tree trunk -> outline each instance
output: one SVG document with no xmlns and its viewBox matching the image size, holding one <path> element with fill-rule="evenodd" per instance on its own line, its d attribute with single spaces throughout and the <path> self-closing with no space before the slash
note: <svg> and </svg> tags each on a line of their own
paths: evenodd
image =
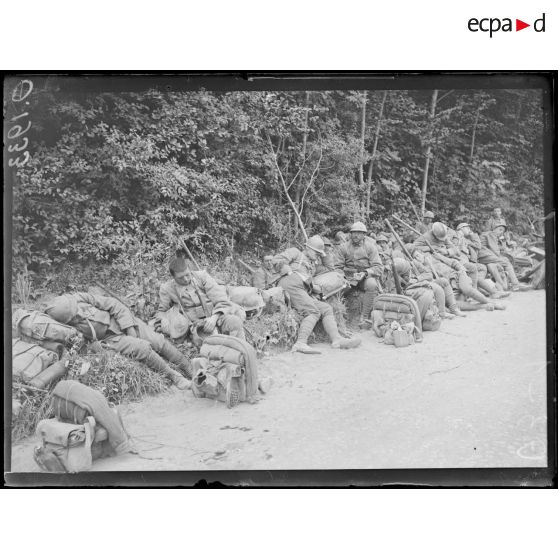
<svg viewBox="0 0 558 558">
<path fill-rule="evenodd" d="M 479 119 L 481 108 L 481 104 L 479 104 L 478 108 L 477 108 L 475 120 L 472 133 L 471 144 L 470 151 L 469 164 L 472 164 L 473 161 L 475 144 L 476 131 Z"/>
<path fill-rule="evenodd" d="M 364 182 L 364 162 L 365 140 L 365 131 L 367 95 L 365 91 L 362 98 L 361 128 L 360 147 L 360 154 L 359 177 L 359 186 L 363 188 Z"/>
<path fill-rule="evenodd" d="M 304 162 L 306 157 L 308 134 L 308 120 L 309 110 L 310 92 L 306 90 L 305 95 L 305 116 L 303 137 L 302 156 L 302 161 Z M 300 208 L 301 204 L 301 197 L 302 185 L 303 173 L 301 172 L 299 176 L 299 179 L 295 187 L 295 192 L 294 201 L 297 208 Z M 299 222 L 298 219 L 294 219 L 294 224 L 295 234 L 297 234 Z"/>
<path fill-rule="evenodd" d="M 371 198 L 372 176 L 375 158 L 379 139 L 382 118 L 388 92 L 386 89 L 382 98 L 377 122 L 375 131 L 374 140 L 371 156 L 370 163 L 368 168 L 367 177 L 366 209 L 365 216 L 368 220 L 370 212 Z"/>
<path fill-rule="evenodd" d="M 428 182 L 428 173 L 432 150 L 431 144 L 433 123 L 435 115 L 438 94 L 438 90 L 434 90 L 431 99 L 429 119 L 429 130 L 427 139 L 428 143 L 425 155 L 425 161 L 422 184 L 421 205 L 421 214 L 424 216 Z"/>
</svg>

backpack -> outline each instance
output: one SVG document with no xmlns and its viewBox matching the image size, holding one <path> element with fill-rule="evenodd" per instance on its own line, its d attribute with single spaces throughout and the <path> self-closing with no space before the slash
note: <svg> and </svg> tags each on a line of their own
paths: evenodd
<svg viewBox="0 0 558 558">
<path fill-rule="evenodd" d="M 349 285 L 342 274 L 336 271 L 329 271 L 316 276 L 312 280 L 313 284 L 319 286 L 321 289 L 322 298 L 326 299 L 335 294 L 342 291 Z"/>
<path fill-rule="evenodd" d="M 195 397 L 215 399 L 226 403 L 229 409 L 244 401 L 254 402 L 258 389 L 257 359 L 255 349 L 244 340 L 225 335 L 217 334 L 206 338 L 200 350 L 200 357 L 192 359 L 193 370 L 192 391 Z"/>
<path fill-rule="evenodd" d="M 32 343 L 28 343 L 17 338 L 12 340 L 12 366 L 13 376 L 20 379 L 24 382 L 29 382 L 40 374 L 53 364 L 58 361 L 60 356 L 57 352 L 44 348 L 39 345 Z"/>
<path fill-rule="evenodd" d="M 68 325 L 60 323 L 46 314 L 36 311 L 31 311 L 23 309 L 17 309 L 12 316 L 12 327 L 17 331 L 17 335 L 38 341 L 52 341 L 66 344 L 79 334 L 76 329 Z"/>
<path fill-rule="evenodd" d="M 36 433 L 40 436 L 42 444 L 34 448 L 34 459 L 41 469 L 48 472 L 67 473 L 74 473 L 87 470 L 91 467 L 93 459 L 91 448 L 95 435 L 95 419 L 89 416 L 83 425 L 62 422 L 55 418 L 41 420 L 37 426 Z"/>
<path fill-rule="evenodd" d="M 227 292 L 231 302 L 235 303 L 243 308 L 246 313 L 250 313 L 250 317 L 256 317 L 260 315 L 265 305 L 265 303 L 260 289 L 250 286 L 227 286 Z"/>
<path fill-rule="evenodd" d="M 418 341 L 422 340 L 422 325 L 420 313 L 417 303 L 410 296 L 395 294 L 381 294 L 376 297 L 374 302 L 372 314 L 372 328 L 377 336 L 383 338 L 393 321 L 397 322 L 402 326 L 409 323 L 414 323 L 415 327 L 414 332 L 415 339 Z"/>
<path fill-rule="evenodd" d="M 442 320 L 439 313 L 439 309 L 435 301 L 429 306 L 422 322 L 422 327 L 423 331 L 435 331 L 439 330 L 441 326 Z"/>
</svg>

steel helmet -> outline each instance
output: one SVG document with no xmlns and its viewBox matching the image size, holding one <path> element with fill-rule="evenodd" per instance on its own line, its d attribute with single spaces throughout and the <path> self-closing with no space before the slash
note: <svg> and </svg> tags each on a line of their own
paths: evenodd
<svg viewBox="0 0 558 558">
<path fill-rule="evenodd" d="M 57 297 L 56 297 L 46 306 L 45 311 L 50 317 L 62 323 L 69 323 L 78 313 L 78 305 L 76 299 L 70 295 L 62 295 Z"/>
<path fill-rule="evenodd" d="M 381 233 L 377 236 L 376 241 L 377 242 L 388 242 L 391 240 L 383 233 Z"/>
<path fill-rule="evenodd" d="M 457 232 L 458 231 L 466 227 L 469 227 L 470 229 L 470 225 L 468 223 L 462 222 L 456 228 Z"/>
<path fill-rule="evenodd" d="M 502 226 L 507 229 L 507 225 L 505 219 L 502 219 L 495 221 L 493 226 L 492 228 L 494 231 L 497 227 Z"/>
<path fill-rule="evenodd" d="M 365 224 L 359 221 L 357 221 L 351 226 L 350 231 L 351 232 L 361 232 L 365 233 L 367 232 L 367 228 Z"/>
<path fill-rule="evenodd" d="M 313 250 L 323 256 L 325 255 L 324 247 L 324 243 L 322 239 L 319 235 L 314 235 L 308 239 L 305 245 Z"/>
<path fill-rule="evenodd" d="M 440 222 L 435 222 L 432 226 L 432 234 L 439 240 L 445 240 L 447 236 L 447 226 Z"/>
<path fill-rule="evenodd" d="M 400 258 L 394 258 L 394 261 L 393 259 L 395 269 L 398 274 L 403 275 L 407 274 L 410 270 L 410 265 L 407 261 L 407 260 Z"/>
<path fill-rule="evenodd" d="M 424 218 L 429 218 L 433 219 L 434 217 L 434 213 L 430 211 L 426 211 L 424 214 Z"/>
</svg>

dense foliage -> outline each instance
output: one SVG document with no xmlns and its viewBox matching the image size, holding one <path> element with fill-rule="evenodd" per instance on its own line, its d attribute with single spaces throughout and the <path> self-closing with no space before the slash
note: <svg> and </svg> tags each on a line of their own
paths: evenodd
<svg viewBox="0 0 558 558">
<path fill-rule="evenodd" d="M 221 256 L 235 252 L 263 253 L 302 238 L 296 211 L 309 234 L 332 234 L 359 217 L 377 231 L 383 218 L 395 213 L 416 223 L 413 205 L 420 214 L 423 185 L 425 189 L 425 207 L 450 224 L 462 216 L 479 226 L 497 204 L 511 224 L 520 227 L 542 214 L 542 96 L 538 90 L 489 90 L 392 91 L 262 92 L 163 92 L 153 90 L 139 93 L 71 94 L 52 84 L 29 97 L 33 126 L 28 137 L 32 158 L 15 176 L 13 215 L 14 272 L 25 268 L 42 273 L 66 261 L 94 264 L 148 256 L 162 262 L 175 247 L 178 236 L 186 239 L 196 254 Z"/>
</svg>

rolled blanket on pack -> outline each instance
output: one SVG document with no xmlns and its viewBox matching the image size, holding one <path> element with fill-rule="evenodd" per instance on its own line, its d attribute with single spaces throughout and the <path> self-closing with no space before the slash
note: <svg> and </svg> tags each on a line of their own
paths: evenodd
<svg viewBox="0 0 558 558">
<path fill-rule="evenodd" d="M 130 449 L 129 437 L 125 431 L 118 415 L 110 408 L 106 399 L 100 392 L 73 380 L 63 380 L 58 383 L 52 393 L 53 407 L 57 415 L 70 420 L 78 419 L 75 422 L 83 422 L 86 416 L 93 416 L 96 422 L 105 428 L 108 434 L 109 443 L 116 453 L 124 453 Z"/>
<path fill-rule="evenodd" d="M 245 369 L 247 396 L 250 397 L 256 395 L 258 391 L 257 356 L 255 350 L 248 342 L 228 335 L 217 334 L 209 336 L 205 339 L 200 354 L 211 360 L 221 360 L 234 364 L 241 364 Z M 218 352 L 209 347 L 225 347 L 221 355 L 217 356 Z M 213 353 L 214 357 L 206 356 Z M 240 356 L 232 354 L 238 352 Z M 227 348 L 233 350 L 228 352 Z"/>
</svg>

